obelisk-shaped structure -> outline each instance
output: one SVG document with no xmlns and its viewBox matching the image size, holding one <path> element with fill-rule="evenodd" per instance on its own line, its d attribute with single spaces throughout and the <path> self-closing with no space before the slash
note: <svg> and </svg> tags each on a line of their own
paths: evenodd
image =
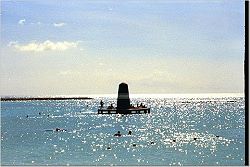
<svg viewBox="0 0 250 167">
<path fill-rule="evenodd" d="M 119 85 L 118 94 L 117 105 L 117 109 L 119 113 L 126 114 L 126 110 L 130 108 L 130 101 L 129 94 L 128 85 L 126 83 L 122 83 L 120 84 Z"/>
</svg>

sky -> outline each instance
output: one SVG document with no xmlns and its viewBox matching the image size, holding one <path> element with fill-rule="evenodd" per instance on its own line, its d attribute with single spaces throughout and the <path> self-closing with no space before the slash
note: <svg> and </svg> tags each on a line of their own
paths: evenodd
<svg viewBox="0 0 250 167">
<path fill-rule="evenodd" d="M 47 95 L 116 94 L 120 82 L 128 82 L 130 93 L 135 94 L 202 93 L 244 93 L 244 1 L 238 0 L 151 0 L 130 0 L 126 1 L 108 0 L 98 0 L 94 1 L 82 0 L 28 0 L 24 1 L 18 0 L 1 0 L 1 52 L 0 59 L 1 63 L 0 88 L 1 95 L 27 95 L 40 96 Z"/>
</svg>

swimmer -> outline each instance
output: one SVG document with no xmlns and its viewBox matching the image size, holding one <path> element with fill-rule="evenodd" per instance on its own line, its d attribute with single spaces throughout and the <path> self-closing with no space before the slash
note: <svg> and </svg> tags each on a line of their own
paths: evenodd
<svg viewBox="0 0 250 167">
<path fill-rule="evenodd" d="M 64 129 L 56 128 L 55 131 L 57 132 L 62 131 L 60 132 L 66 131 L 68 130 Z"/>
<path fill-rule="evenodd" d="M 40 111 L 39 114 L 40 115 L 41 115 Z"/>
<path fill-rule="evenodd" d="M 132 131 L 130 131 L 129 130 L 128 135 L 132 135 Z"/>
<path fill-rule="evenodd" d="M 26 118 L 30 117 L 28 116 L 27 114 Z"/>
<path fill-rule="evenodd" d="M 53 132 L 53 129 L 47 129 L 44 131 L 49 132 Z"/>
<path fill-rule="evenodd" d="M 120 131 L 119 131 L 115 134 L 114 135 L 114 136 L 121 137 Z"/>
</svg>

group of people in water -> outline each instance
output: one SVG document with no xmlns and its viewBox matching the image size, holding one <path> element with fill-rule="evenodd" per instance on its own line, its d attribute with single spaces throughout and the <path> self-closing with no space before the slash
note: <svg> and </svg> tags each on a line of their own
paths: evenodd
<svg viewBox="0 0 250 167">
<path fill-rule="evenodd" d="M 63 132 L 64 132 L 68 130 L 60 128 L 56 128 L 53 130 L 44 130 L 46 131 L 50 131 Z M 26 115 L 26 118 L 29 118 L 29 115 Z M 41 115 L 42 115 L 40 111 L 38 114 Z M 50 117 L 50 115 L 47 115 L 47 117 Z"/>
<path fill-rule="evenodd" d="M 26 118 L 29 118 L 29 115 L 26 115 Z M 40 111 L 38 114 L 41 115 L 42 115 Z M 49 113 L 47 116 L 48 117 L 50 117 Z"/>
<path fill-rule="evenodd" d="M 114 136 L 119 137 L 123 136 L 122 135 L 119 130 L 115 135 L 114 133 Z M 130 131 L 129 130 L 128 135 L 132 135 L 132 131 Z"/>
<path fill-rule="evenodd" d="M 119 131 L 113 135 L 116 137 L 121 137 L 122 135 L 120 131 Z M 129 130 L 127 135 L 132 135 L 132 131 L 130 130 Z M 150 143 L 151 145 L 155 145 L 155 142 L 151 141 Z M 134 143 L 131 145 L 134 147 L 137 145 Z M 107 147 L 107 150 L 111 150 L 111 147 Z"/>
</svg>

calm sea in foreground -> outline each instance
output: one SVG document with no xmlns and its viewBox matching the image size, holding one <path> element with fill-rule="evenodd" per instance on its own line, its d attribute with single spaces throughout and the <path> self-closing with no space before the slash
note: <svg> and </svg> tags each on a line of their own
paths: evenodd
<svg viewBox="0 0 250 167">
<path fill-rule="evenodd" d="M 244 165 L 245 157 L 244 147 L 245 139 L 245 115 L 244 96 L 225 95 L 183 96 L 152 96 L 148 95 L 141 97 L 132 97 L 131 102 L 136 105 L 141 102 L 151 108 L 151 114 L 131 115 L 122 116 L 118 115 L 98 115 L 97 110 L 101 99 L 104 101 L 105 105 L 116 104 L 116 97 L 96 97 L 91 100 L 62 100 L 54 101 L 50 100 L 40 101 L 8 101 L 1 102 L 1 165 L 166 165 Z M 52 130 L 56 128 L 62 128 L 68 130 L 63 132 L 57 132 Z M 123 137 L 116 137 L 112 136 L 119 130 Z M 126 135 L 130 129 L 132 132 L 132 136 Z"/>
</svg>

